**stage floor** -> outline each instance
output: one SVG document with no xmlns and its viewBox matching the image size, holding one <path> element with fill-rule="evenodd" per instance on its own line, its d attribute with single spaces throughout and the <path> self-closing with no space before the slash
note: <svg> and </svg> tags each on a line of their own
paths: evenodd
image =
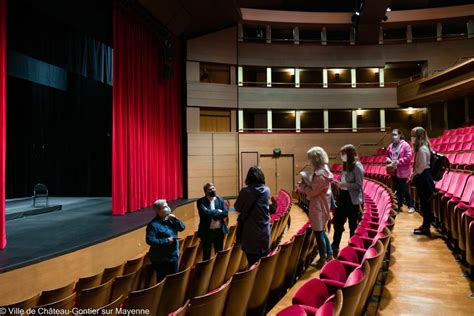
<svg viewBox="0 0 474 316">
<path fill-rule="evenodd" d="M 55 257 L 108 240 L 144 226 L 155 216 L 152 208 L 146 208 L 139 211 L 121 216 L 111 216 L 111 197 L 88 197 L 58 198 L 50 197 L 49 205 L 62 204 L 62 210 L 14 219 L 6 222 L 7 248 L 0 252 L 0 273 L 15 269 Z M 31 207 L 32 200 L 17 201 L 25 204 L 14 208 L 10 208 L 9 212 L 21 211 L 25 207 Z M 190 202 L 190 200 L 182 199 L 168 202 L 172 209 Z"/>
</svg>

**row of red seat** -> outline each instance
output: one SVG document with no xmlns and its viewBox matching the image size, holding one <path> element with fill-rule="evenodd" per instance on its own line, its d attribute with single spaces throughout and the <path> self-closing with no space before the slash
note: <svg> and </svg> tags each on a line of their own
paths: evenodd
<svg viewBox="0 0 474 316">
<path fill-rule="evenodd" d="M 470 134 L 474 133 L 474 126 L 466 126 L 468 127 L 463 127 L 459 128 L 446 130 L 444 131 L 442 136 L 452 136 L 457 135 Z"/>
<path fill-rule="evenodd" d="M 391 233 L 395 222 L 391 216 L 393 212 L 394 198 L 386 187 L 379 183 L 364 180 L 365 211 L 362 220 L 356 231 L 356 235 L 350 238 L 348 246 L 341 250 L 337 259 L 328 262 L 321 270 L 320 279 L 313 278 L 303 284 L 297 291 L 292 299 L 292 305 L 276 314 L 282 316 L 325 315 L 362 315 L 366 309 L 380 271 L 387 266 L 383 264 L 385 259 L 390 257 L 388 253 Z"/>
<path fill-rule="evenodd" d="M 472 273 L 474 264 L 474 176 L 470 173 L 456 170 L 447 172 L 441 180 L 435 183 L 437 195 L 433 202 L 433 207 L 435 220 L 435 224 L 447 238 L 450 245 L 461 257 L 463 261 L 467 264 Z"/>
</svg>

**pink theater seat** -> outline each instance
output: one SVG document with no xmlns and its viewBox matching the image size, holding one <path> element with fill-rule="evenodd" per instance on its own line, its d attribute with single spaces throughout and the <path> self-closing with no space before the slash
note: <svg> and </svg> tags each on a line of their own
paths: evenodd
<svg viewBox="0 0 474 316">
<path fill-rule="evenodd" d="M 292 306 L 287 307 L 276 314 L 278 316 L 306 316 L 307 314 L 304 308 L 300 306 L 296 305 L 290 305 Z"/>
</svg>

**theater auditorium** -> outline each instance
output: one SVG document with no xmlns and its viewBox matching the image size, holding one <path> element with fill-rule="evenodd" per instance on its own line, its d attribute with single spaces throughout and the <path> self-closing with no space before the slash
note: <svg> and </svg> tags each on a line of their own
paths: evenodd
<svg viewBox="0 0 474 316">
<path fill-rule="evenodd" d="M 474 315 L 474 1 L 463 0 L 0 0 L 0 315 L 299 316 Z"/>
</svg>

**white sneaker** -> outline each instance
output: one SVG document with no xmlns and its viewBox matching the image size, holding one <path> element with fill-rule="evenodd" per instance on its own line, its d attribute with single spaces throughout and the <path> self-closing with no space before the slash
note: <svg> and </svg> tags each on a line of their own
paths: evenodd
<svg viewBox="0 0 474 316">
<path fill-rule="evenodd" d="M 408 209 L 408 213 L 411 214 L 413 214 L 415 211 L 416 210 L 412 207 Z"/>
</svg>

